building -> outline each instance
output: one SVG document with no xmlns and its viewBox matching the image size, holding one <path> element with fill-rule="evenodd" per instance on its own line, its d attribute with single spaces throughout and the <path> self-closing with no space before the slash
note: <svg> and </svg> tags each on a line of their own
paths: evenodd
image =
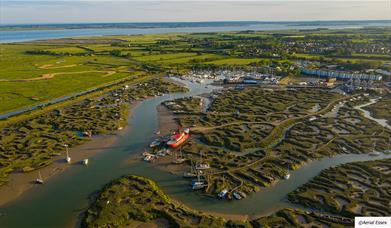
<svg viewBox="0 0 391 228">
<path fill-rule="evenodd" d="M 308 75 L 315 75 L 321 77 L 329 78 L 344 79 L 356 79 L 372 81 L 378 81 L 382 80 L 382 76 L 380 75 L 376 75 L 360 73 L 355 73 L 340 71 L 327 70 L 313 69 L 301 68 L 301 73 Z"/>
</svg>

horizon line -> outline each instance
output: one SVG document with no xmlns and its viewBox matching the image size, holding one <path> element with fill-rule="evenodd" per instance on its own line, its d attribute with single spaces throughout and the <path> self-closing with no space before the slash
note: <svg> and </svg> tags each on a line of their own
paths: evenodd
<svg viewBox="0 0 391 228">
<path fill-rule="evenodd" d="M 160 22 L 156 21 L 144 22 L 119 21 L 117 22 L 69 22 L 47 23 L 20 23 L 0 24 L 0 27 L 13 26 L 28 26 L 41 25 L 39 26 L 46 25 L 50 26 L 57 25 L 84 25 L 82 24 L 88 25 L 111 24 L 165 24 L 180 23 L 184 24 L 201 23 L 294 23 L 317 22 L 390 22 L 391 24 L 391 19 L 348 19 L 334 20 L 336 19 L 331 20 L 325 19 L 311 20 L 283 20 L 282 21 L 276 20 L 269 20 L 265 21 L 261 20 L 219 20 L 213 21 L 215 20 L 209 21 L 164 21 Z"/>
</svg>

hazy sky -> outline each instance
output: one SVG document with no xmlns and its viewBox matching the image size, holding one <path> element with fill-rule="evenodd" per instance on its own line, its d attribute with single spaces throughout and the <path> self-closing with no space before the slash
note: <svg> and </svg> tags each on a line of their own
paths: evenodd
<svg viewBox="0 0 391 228">
<path fill-rule="evenodd" d="M 209 1 L 171 1 L 167 0 L 155 1 L 148 0 L 140 1 L 125 0 L 109 1 L 95 0 L 82 1 L 78 0 L 68 1 L 47 1 L 27 0 L 23 1 L 17 0 L 0 0 L 0 24 L 27 23 L 61 23 L 94 22 L 136 22 L 187 21 L 223 21 L 246 20 L 271 21 L 308 20 L 344 20 L 391 19 L 391 0 L 378 1 L 374 0 L 360 1 L 328 0 L 297 1 L 291 0 L 257 1 L 236 0 L 230 1 L 215 0 Z"/>
</svg>

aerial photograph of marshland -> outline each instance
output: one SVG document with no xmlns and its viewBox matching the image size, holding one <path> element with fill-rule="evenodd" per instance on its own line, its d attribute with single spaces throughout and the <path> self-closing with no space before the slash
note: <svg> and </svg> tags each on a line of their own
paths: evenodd
<svg viewBox="0 0 391 228">
<path fill-rule="evenodd" d="M 372 227 L 381 228 L 391 227 L 391 4 L 387 1 L 239 1 L 134 1 L 130 0 L 118 1 L 22 1 L 4 0 L 0 5 L 3 16 L 0 22 L 0 227 L 10 228 L 49 227 L 214 227 L 243 228 L 278 227 Z"/>
</svg>

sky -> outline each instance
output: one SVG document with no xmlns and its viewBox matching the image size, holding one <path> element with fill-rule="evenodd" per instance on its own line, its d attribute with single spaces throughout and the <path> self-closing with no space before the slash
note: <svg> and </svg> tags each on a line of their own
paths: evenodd
<svg viewBox="0 0 391 228">
<path fill-rule="evenodd" d="M 341 0 L 303 0 L 299 1 L 293 0 L 276 0 L 272 1 L 262 0 L 255 1 L 237 0 L 225 1 L 221 0 L 197 1 L 179 0 L 175 1 L 169 0 L 146 0 L 142 1 L 128 0 L 105 1 L 101 0 L 73 0 L 67 1 L 53 0 L 49 1 L 27 0 L 0 0 L 0 24 L 31 24 L 54 23 L 69 23 L 132 22 L 158 22 L 221 21 L 299 21 L 322 20 L 391 20 L 391 0 L 369 0 L 365 1 Z"/>
</svg>

